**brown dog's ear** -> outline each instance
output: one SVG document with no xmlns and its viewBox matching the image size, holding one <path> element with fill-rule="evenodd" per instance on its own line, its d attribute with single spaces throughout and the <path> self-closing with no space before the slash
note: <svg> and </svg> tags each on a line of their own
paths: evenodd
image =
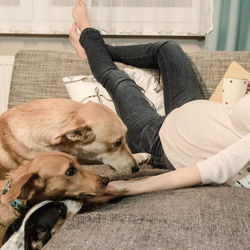
<svg viewBox="0 0 250 250">
<path fill-rule="evenodd" d="M 95 138 L 92 128 L 87 125 L 85 126 L 81 126 L 76 128 L 72 130 L 68 130 L 67 128 L 64 130 L 62 132 L 56 139 L 54 144 L 60 144 L 68 140 L 72 142 L 80 141 L 84 143 L 88 143 L 94 140 Z"/>
<path fill-rule="evenodd" d="M 1 201 L 4 204 L 16 199 L 20 195 L 22 187 L 25 185 L 32 176 L 33 174 L 27 170 L 29 170 L 30 169 L 26 166 L 20 166 L 18 169 L 14 170 L 11 174 L 11 180 L 10 187 L 7 193 L 3 195 L 2 194 Z"/>
</svg>

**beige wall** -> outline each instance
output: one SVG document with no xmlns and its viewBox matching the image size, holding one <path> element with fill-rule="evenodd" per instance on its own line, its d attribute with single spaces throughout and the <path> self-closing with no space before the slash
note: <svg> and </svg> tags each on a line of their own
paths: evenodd
<svg viewBox="0 0 250 250">
<path fill-rule="evenodd" d="M 16 35 L 0 35 L 0 55 L 15 55 L 16 52 L 22 49 L 45 49 L 54 50 L 69 51 L 73 51 L 68 41 L 67 36 L 31 36 L 23 35 L 25 36 L 20 35 L 14 36 Z M 119 37 L 105 37 L 106 42 L 110 44 L 117 45 L 131 44 L 138 43 L 144 43 L 156 41 L 161 40 L 169 40 L 169 38 L 149 37 L 131 37 L 127 38 Z M 199 51 L 203 50 L 204 46 L 204 38 L 177 38 L 174 40 L 177 40 L 185 51 Z"/>
</svg>

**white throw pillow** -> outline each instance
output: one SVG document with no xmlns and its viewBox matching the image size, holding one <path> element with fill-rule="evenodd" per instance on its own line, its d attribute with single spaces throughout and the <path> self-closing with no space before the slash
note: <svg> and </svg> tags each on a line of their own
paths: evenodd
<svg viewBox="0 0 250 250">
<path fill-rule="evenodd" d="M 143 70 L 135 68 L 124 68 L 124 70 L 135 82 L 140 88 L 149 101 L 156 110 L 160 115 L 164 115 L 165 114 L 163 97 L 163 92 L 159 82 L 152 74 Z"/>
<path fill-rule="evenodd" d="M 112 109 L 115 112 L 115 108 L 113 102 L 111 98 L 103 86 L 95 79 L 93 75 L 83 76 L 85 75 L 78 75 L 80 76 L 76 76 L 64 77 L 63 80 L 64 83 L 68 93 L 71 99 L 84 103 L 86 103 L 89 101 L 97 102 L 102 103 L 106 105 Z"/>
<path fill-rule="evenodd" d="M 80 75 L 76 76 L 63 77 L 63 81 L 68 93 L 71 99 L 84 103 L 91 101 L 103 103 L 115 111 L 115 108 L 110 96 L 102 85 L 95 79 L 93 75 Z M 124 68 L 124 71 L 134 80 L 146 97 L 153 108 L 155 108 L 160 115 L 164 115 L 163 93 L 158 80 L 150 73 L 140 69 L 134 68 Z"/>
</svg>

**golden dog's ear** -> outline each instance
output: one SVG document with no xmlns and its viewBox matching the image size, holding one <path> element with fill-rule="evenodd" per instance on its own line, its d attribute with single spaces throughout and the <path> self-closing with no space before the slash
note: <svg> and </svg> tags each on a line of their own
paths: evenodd
<svg viewBox="0 0 250 250">
<path fill-rule="evenodd" d="M 32 176 L 33 175 L 30 171 L 29 173 L 29 168 L 26 164 L 25 166 L 21 166 L 17 169 L 12 172 L 10 178 L 10 186 L 8 191 L 6 192 L 8 193 L 3 194 L 1 198 L 1 202 L 4 204 L 16 199 L 20 195 L 22 187 L 25 185 Z"/>
<path fill-rule="evenodd" d="M 83 126 L 81 126 L 74 129 L 73 130 L 68 128 L 68 125 L 66 129 L 63 129 L 62 133 L 57 137 L 56 138 L 54 144 L 60 144 L 69 141 L 73 142 L 80 141 L 84 143 L 88 143 L 93 141 L 95 138 L 92 128 L 87 125 Z"/>
</svg>

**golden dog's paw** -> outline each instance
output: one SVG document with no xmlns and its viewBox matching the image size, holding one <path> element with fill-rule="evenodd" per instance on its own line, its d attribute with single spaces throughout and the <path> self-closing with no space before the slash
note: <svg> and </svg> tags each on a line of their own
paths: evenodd
<svg viewBox="0 0 250 250">
<path fill-rule="evenodd" d="M 132 155 L 134 156 L 134 157 L 136 161 L 139 166 L 144 164 L 147 163 L 148 163 L 149 159 L 150 161 L 151 155 L 152 154 L 146 153 L 137 153 Z"/>
</svg>

